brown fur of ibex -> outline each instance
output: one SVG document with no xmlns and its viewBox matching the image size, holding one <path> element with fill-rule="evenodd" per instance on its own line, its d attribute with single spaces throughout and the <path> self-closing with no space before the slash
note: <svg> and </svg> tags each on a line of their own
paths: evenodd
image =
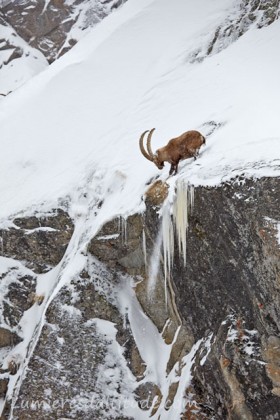
<svg viewBox="0 0 280 420">
<path fill-rule="evenodd" d="M 152 152 L 151 145 L 151 138 L 153 133 L 155 129 L 153 128 L 152 130 L 148 130 L 143 133 L 139 139 L 139 143 L 140 149 L 145 158 L 151 161 L 161 170 L 164 166 L 164 162 L 167 162 L 171 164 L 169 175 L 176 174 L 178 170 L 179 161 L 189 158 L 194 157 L 195 160 L 198 156 L 200 147 L 206 142 L 205 137 L 199 132 L 194 130 L 188 131 L 179 136 L 175 138 L 170 140 L 167 145 L 159 149 L 154 153 Z M 147 139 L 147 152 L 145 149 L 143 144 L 146 133 L 149 133 Z"/>
</svg>

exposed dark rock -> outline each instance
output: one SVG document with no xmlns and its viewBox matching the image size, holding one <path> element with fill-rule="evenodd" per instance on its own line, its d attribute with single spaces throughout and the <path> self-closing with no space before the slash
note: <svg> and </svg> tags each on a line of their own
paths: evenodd
<svg viewBox="0 0 280 420">
<path fill-rule="evenodd" d="M 227 19 L 218 26 L 210 36 L 209 43 L 197 49 L 190 54 L 189 58 L 191 62 L 202 62 L 207 56 L 218 53 L 224 49 L 233 42 L 234 42 L 243 35 L 255 24 L 259 29 L 269 25 L 278 20 L 280 13 L 280 0 L 241 0 L 231 12 Z"/>
<path fill-rule="evenodd" d="M 50 63 L 71 49 L 78 40 L 71 36 L 71 30 L 75 24 L 78 30 L 83 31 L 89 27 L 94 26 L 105 17 L 114 9 L 118 7 L 126 1 L 124 0 L 111 0 L 99 2 L 90 2 L 83 0 L 51 0 L 47 2 L 43 0 L 25 0 L 19 1 L 12 0 L 3 2 L 1 9 L 2 16 L 8 24 L 12 26 L 19 35 L 31 46 L 42 52 Z"/>
<path fill-rule="evenodd" d="M 5 328 L 1 327 L 0 328 L 0 348 L 5 347 L 13 347 L 21 341 L 21 338 L 15 333 Z"/>
<path fill-rule="evenodd" d="M 8 364 L 8 368 L 7 370 L 11 375 L 15 375 L 17 372 L 19 367 L 19 363 L 16 361 L 15 360 L 11 359 Z"/>
<path fill-rule="evenodd" d="M 180 382 L 174 382 L 170 384 L 169 389 L 168 395 L 167 399 L 165 403 L 165 409 L 168 411 L 172 406 L 174 402 L 174 399 L 176 395 L 178 389 L 179 383 Z"/>
<path fill-rule="evenodd" d="M 188 232 L 187 261 L 187 270 L 183 272 L 178 254 L 175 255 L 175 263 L 173 269 L 173 278 L 176 290 L 176 298 L 181 314 L 191 326 L 197 339 L 202 336 L 207 329 L 213 329 L 213 325 L 218 325 L 233 311 L 245 318 L 249 329 L 255 326 L 261 333 L 265 332 L 271 335 L 278 331 L 280 324 L 280 304 L 279 286 L 280 264 L 280 252 L 277 240 L 275 221 L 279 220 L 280 183 L 277 178 L 268 178 L 255 181 L 251 180 L 246 181 L 241 179 L 232 184 L 227 184 L 217 188 L 197 188 L 195 194 L 195 205 Z M 187 306 L 184 297 L 189 296 Z"/>
<path fill-rule="evenodd" d="M 153 297 L 149 296 L 147 265 L 154 249 L 161 221 L 158 214 L 160 203 L 147 198 L 145 213 L 131 216 L 125 221 L 118 218 L 106 223 L 90 243 L 88 250 L 102 262 L 104 268 L 97 275 L 99 264 L 88 255 L 88 268 L 67 287 L 63 288 L 49 306 L 44 326 L 21 387 L 13 419 L 36 419 L 41 416 L 40 408 L 29 410 L 21 407 L 22 401 L 40 400 L 47 404 L 46 420 L 62 416 L 87 419 L 109 419 L 103 406 L 93 405 L 86 413 L 83 405 L 92 399 L 101 399 L 105 387 L 120 393 L 124 382 L 111 376 L 106 379 L 100 373 L 108 360 L 112 345 L 119 345 L 126 362 L 125 368 L 121 357 L 113 360 L 110 369 L 119 368 L 123 376 L 127 365 L 141 383 L 136 392 L 139 403 L 150 398 L 154 403 L 152 410 L 155 415 L 162 398 L 161 391 L 156 384 L 144 381 L 145 365 L 136 346 L 128 320 L 120 313 L 112 295 L 101 292 L 104 282 L 112 288 L 118 288 L 125 273 L 132 274 L 137 282 L 136 294 L 143 309 L 153 321 L 167 343 L 173 345 L 167 368 L 167 374 L 176 364 L 176 371 L 180 374 L 183 358 L 195 342 L 201 343 L 193 358 L 192 379 L 185 392 L 186 404 L 183 419 L 277 419 L 280 411 L 279 350 L 280 300 L 279 285 L 280 261 L 277 224 L 279 220 L 280 180 L 276 178 L 265 178 L 257 180 L 246 180 L 241 177 L 216 188 L 199 187 L 195 191 L 195 203 L 187 234 L 187 263 L 185 268 L 176 246 L 173 268 L 167 286 L 167 307 L 164 290 L 164 277 L 161 258 Z M 178 382 L 170 383 L 167 405 L 177 400 Z M 63 408 L 52 406 L 54 397 L 66 402 Z M 83 398 L 80 408 L 71 409 L 69 401 L 78 401 Z M 28 228 L 36 229 L 36 220 L 28 220 Z M 96 286 L 102 282 L 101 290 Z"/>
<path fill-rule="evenodd" d="M 3 301 L 3 315 L 5 323 L 11 327 L 16 327 L 18 324 L 24 312 L 30 308 L 34 303 L 34 299 L 29 298 L 35 293 L 36 287 L 36 278 L 30 275 L 22 275 L 17 268 L 12 268 L 9 272 L 4 274 L 1 280 L 2 285 L 6 278 L 8 283 L 7 290 L 8 290 Z"/>
<path fill-rule="evenodd" d="M 150 382 L 140 384 L 137 389 L 135 391 L 136 399 L 138 402 L 140 408 L 145 411 L 148 410 L 155 405 L 159 405 L 162 398 L 162 395 L 160 390 L 158 386 Z"/>
<path fill-rule="evenodd" d="M 4 77 L 0 76 L 1 83 L 0 100 L 23 85 L 34 75 L 46 69 L 48 65 L 66 53 L 93 27 L 126 1 L 126 0 L 46 0 L 0 0 L 0 73 L 3 73 Z M 9 79 L 4 75 L 9 74 Z"/>
<path fill-rule="evenodd" d="M 7 390 L 9 381 L 10 380 L 6 378 L 2 378 L 1 380 L 0 378 L 0 398 L 5 398 L 5 397 Z"/>
<path fill-rule="evenodd" d="M 7 22 L 5 14 L 3 11 L 5 5 L 2 0 L 0 3 L 0 71 L 1 75 L 0 78 L 1 82 L 0 99 L 5 96 L 9 95 L 12 91 L 16 89 L 26 82 L 31 76 L 37 72 L 42 71 L 49 64 L 42 53 L 36 49 L 30 46 L 19 36 L 11 25 Z M 20 79 L 18 76 L 19 72 L 21 75 Z M 8 78 L 4 75 L 9 74 Z"/>
<path fill-rule="evenodd" d="M 145 262 L 143 250 L 143 235 L 144 221 L 141 215 L 132 215 L 125 220 L 122 218 L 114 219 L 103 226 L 96 237 L 90 242 L 88 250 L 92 254 L 111 267 L 117 267 L 132 275 L 140 274 L 144 274 L 145 268 Z"/>
<path fill-rule="evenodd" d="M 138 381 L 143 379 L 144 373 L 146 369 L 146 364 L 142 359 L 134 339 L 129 323 L 128 319 L 126 317 L 126 328 L 123 328 L 122 324 L 118 323 L 116 326 L 117 330 L 116 341 L 122 346 L 124 350 L 124 356 L 127 362 L 127 364 L 131 371 Z"/>
<path fill-rule="evenodd" d="M 138 299 L 142 307 L 145 312 L 163 334 L 166 343 L 169 344 L 173 341 L 176 331 L 180 326 L 180 332 L 173 347 L 169 364 L 169 371 L 173 366 L 180 354 L 184 354 L 183 349 L 189 351 L 193 344 L 193 339 L 191 331 L 185 326 L 183 326 L 175 305 L 172 293 L 172 290 L 168 290 L 168 305 L 165 304 L 166 297 L 162 271 L 161 269 L 152 296 L 148 289 L 146 269 L 151 257 L 158 233 L 159 222 L 157 213 L 167 194 L 168 189 L 167 184 L 157 181 L 155 187 L 151 186 L 145 195 L 147 205 L 147 209 L 145 215 L 138 214 L 130 216 L 125 220 L 120 218 L 116 219 L 105 224 L 98 233 L 91 241 L 88 248 L 89 252 L 111 268 L 115 268 L 128 274 L 142 277 L 145 281 L 138 281 L 135 291 Z M 144 247 L 148 248 L 145 257 Z"/>
<path fill-rule="evenodd" d="M 172 275 L 174 283 L 177 306 L 181 316 L 192 330 L 196 340 L 206 335 L 208 331 L 213 331 L 216 338 L 206 362 L 202 367 L 198 361 L 193 372 L 195 393 L 202 412 L 206 415 L 209 407 L 216 413 L 215 418 L 222 419 L 230 417 L 236 418 L 277 419 L 280 407 L 280 400 L 275 396 L 278 392 L 277 363 L 265 367 L 261 354 L 264 342 L 268 343 L 269 337 L 279 335 L 280 316 L 279 295 L 280 253 L 275 222 L 279 220 L 280 181 L 276 177 L 258 180 L 241 180 L 215 188 L 200 188 L 196 190 L 194 211 L 190 221 L 187 242 L 187 269 L 183 271 L 180 258 L 176 255 Z M 234 330 L 237 337 L 230 338 Z"/>
<path fill-rule="evenodd" d="M 128 420 L 126 416 L 121 416 L 121 409 L 118 413 L 120 416 L 105 417 L 110 405 L 117 404 L 122 395 L 122 384 L 117 382 L 115 375 L 105 377 L 106 370 L 116 371 L 123 375 L 123 367 L 119 365 L 118 355 L 113 356 L 110 350 L 113 340 L 107 330 L 115 330 L 116 339 L 124 353 L 127 363 L 133 374 L 140 379 L 145 369 L 144 363 L 140 356 L 132 335 L 129 324 L 124 325 L 124 320 L 117 308 L 103 295 L 98 292 L 94 286 L 94 279 L 84 271 L 81 277 L 71 283 L 70 287 L 64 287 L 50 305 L 46 314 L 46 320 L 38 344 L 29 364 L 27 375 L 24 381 L 17 404 L 17 408 L 13 412 L 13 419 L 37 419 L 43 415 L 45 420 L 62 417 L 90 419 L 116 418 Z M 115 390 L 115 394 L 106 401 L 104 387 Z M 32 401 L 38 401 L 37 405 L 30 409 Z M 99 370 L 104 366 L 104 374 Z M 106 271 L 108 276 L 113 275 Z"/>
<path fill-rule="evenodd" d="M 269 336 L 267 340 L 263 344 L 263 359 L 267 362 L 265 366 L 267 375 L 270 379 L 272 381 L 273 385 L 272 393 L 280 398 L 280 338 L 275 336 Z"/>
<path fill-rule="evenodd" d="M 1 41 L 5 43 L 4 46 L 1 47 L 1 50 L 4 51 L 9 52 L 9 55 L 6 60 L 2 62 L 0 68 L 4 65 L 10 64 L 9 63 L 13 60 L 19 58 L 23 56 L 23 51 L 21 47 L 15 46 L 12 44 L 11 44 L 9 40 L 5 41 L 6 40 Z"/>
<path fill-rule="evenodd" d="M 15 227 L 0 230 L 0 238 L 1 244 L 0 251 L 0 255 L 18 260 L 37 273 L 41 273 L 46 272 L 59 263 L 64 254 L 73 232 L 73 224 L 71 219 L 65 211 L 59 209 L 48 216 L 18 218 L 14 220 Z"/>
<path fill-rule="evenodd" d="M 144 280 L 138 283 L 136 290 L 137 296 L 144 310 L 162 332 L 168 318 L 172 320 L 173 329 L 170 335 L 165 331 L 167 344 L 171 342 L 177 328 L 181 325 L 182 335 L 177 338 L 167 371 L 188 352 L 194 341 L 213 333 L 209 354 L 204 350 L 197 359 L 193 373 L 192 391 L 186 396 L 193 395 L 193 402 L 187 407 L 190 414 L 195 406 L 199 416 L 214 416 L 218 419 L 231 418 L 277 418 L 279 410 L 279 363 L 262 354 L 264 348 L 270 348 L 268 342 L 279 335 L 280 315 L 280 297 L 279 290 L 280 262 L 279 245 L 277 241 L 277 222 L 279 218 L 280 182 L 276 177 L 257 180 L 246 180 L 241 178 L 217 188 L 197 188 L 195 192 L 195 204 L 187 235 L 187 265 L 186 270 L 176 249 L 169 292 L 169 304 L 166 310 L 163 286 L 164 280 L 161 268 L 153 300 L 149 300 L 144 261 L 135 273 L 141 274 Z M 135 215 L 126 231 L 129 238 L 140 236 L 141 229 L 145 230 L 147 254 L 151 255 L 159 228 L 158 205 L 151 200 L 152 193 L 147 195 L 145 215 Z M 127 251 L 120 235 L 110 240 L 115 253 L 103 253 L 103 249 L 99 248 L 97 237 L 92 242 L 89 250 L 107 264 L 107 255 L 111 264 L 118 269 Z M 117 220 L 107 223 L 98 235 L 111 235 L 117 232 Z M 141 246 L 140 241 L 129 241 L 129 254 Z M 205 355 L 207 362 L 200 364 Z M 237 337 L 230 338 L 234 330 Z"/>
</svg>

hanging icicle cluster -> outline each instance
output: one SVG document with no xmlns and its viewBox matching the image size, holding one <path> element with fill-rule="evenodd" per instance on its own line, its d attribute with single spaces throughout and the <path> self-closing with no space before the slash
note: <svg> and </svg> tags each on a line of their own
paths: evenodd
<svg viewBox="0 0 280 420">
<path fill-rule="evenodd" d="M 162 209 L 161 215 L 162 219 L 161 227 L 159 230 L 152 254 L 148 266 L 148 289 L 150 297 L 152 297 L 154 288 L 155 288 L 161 259 L 163 259 L 165 286 L 165 299 L 167 303 L 167 285 L 170 280 L 170 274 L 173 266 L 175 245 L 175 236 L 177 237 L 178 251 L 180 256 L 183 260 L 184 266 L 186 266 L 186 251 L 187 247 L 186 238 L 188 226 L 188 217 L 192 210 L 194 203 L 194 187 L 182 179 L 178 179 L 175 185 L 170 190 L 169 195 Z M 143 231 L 143 251 L 146 265 L 147 262 L 146 240 L 145 231 Z"/>
<path fill-rule="evenodd" d="M 180 179 L 178 179 L 176 183 L 176 190 L 173 203 L 167 202 L 162 211 L 162 240 L 164 264 L 165 282 L 170 273 L 173 264 L 174 252 L 174 235 L 176 231 L 179 255 L 183 258 L 184 266 L 186 266 L 186 237 L 188 226 L 188 220 L 189 214 L 192 210 L 194 203 L 194 187 L 185 181 Z"/>
<path fill-rule="evenodd" d="M 162 218 L 162 239 L 163 253 L 164 267 L 165 289 L 165 300 L 167 303 L 167 277 L 170 273 L 173 264 L 174 254 L 174 230 L 172 221 L 170 213 L 170 209 L 168 205 L 163 207 Z"/>
<path fill-rule="evenodd" d="M 186 266 L 186 234 L 188 227 L 188 222 L 189 212 L 192 211 L 193 206 L 194 202 L 194 187 L 187 184 L 183 181 L 177 183 L 177 192 L 173 206 L 173 220 L 176 230 L 178 245 L 179 253 L 182 257 L 184 262 L 184 266 Z"/>
</svg>

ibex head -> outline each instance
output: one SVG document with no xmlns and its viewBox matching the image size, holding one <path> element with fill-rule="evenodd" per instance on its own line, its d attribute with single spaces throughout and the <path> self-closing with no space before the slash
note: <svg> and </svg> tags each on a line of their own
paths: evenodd
<svg viewBox="0 0 280 420">
<path fill-rule="evenodd" d="M 182 160 L 193 157 L 196 159 L 198 155 L 200 147 L 205 143 L 205 137 L 199 132 L 194 130 L 185 132 L 180 136 L 170 140 L 167 145 L 159 149 L 154 153 L 152 152 L 151 145 L 151 141 L 152 135 L 155 129 L 155 128 L 146 131 L 140 136 L 139 143 L 140 149 L 144 157 L 155 164 L 159 170 L 164 168 L 164 162 L 169 162 L 171 166 L 169 174 L 177 173 L 179 160 Z M 145 148 L 143 142 L 144 142 L 144 138 L 147 133 L 149 133 L 147 139 L 147 151 Z"/>
</svg>

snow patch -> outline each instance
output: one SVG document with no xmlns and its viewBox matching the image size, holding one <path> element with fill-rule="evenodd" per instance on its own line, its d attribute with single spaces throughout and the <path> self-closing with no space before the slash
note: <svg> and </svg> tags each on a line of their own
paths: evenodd
<svg viewBox="0 0 280 420">
<path fill-rule="evenodd" d="M 97 240 L 109 240 L 116 239 L 121 235 L 118 233 L 116 234 L 107 235 L 101 236 L 97 236 Z"/>
<path fill-rule="evenodd" d="M 274 227 L 276 231 L 276 238 L 280 249 L 280 222 L 276 220 L 269 217 L 265 217 L 264 219 L 274 226 Z"/>
<path fill-rule="evenodd" d="M 38 228 L 31 229 L 27 229 L 25 230 L 25 234 L 29 235 L 30 234 L 37 232 L 56 232 L 59 230 L 54 228 L 48 227 L 36 227 Z"/>
</svg>

